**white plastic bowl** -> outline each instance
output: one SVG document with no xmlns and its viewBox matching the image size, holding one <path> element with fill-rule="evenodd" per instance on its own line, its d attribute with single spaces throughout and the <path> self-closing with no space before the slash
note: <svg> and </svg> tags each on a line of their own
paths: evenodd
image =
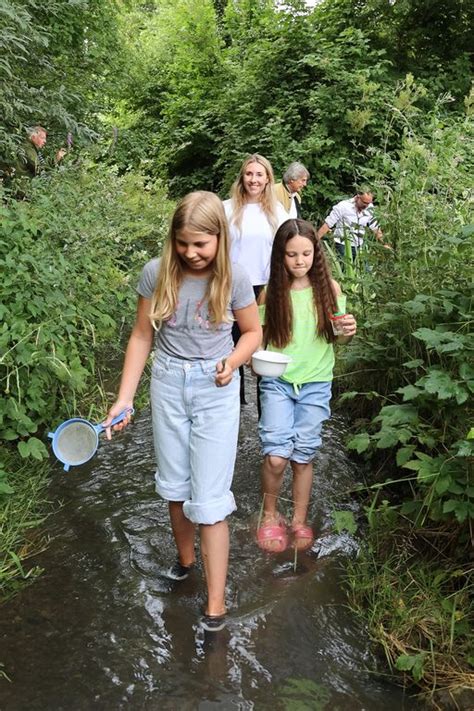
<svg viewBox="0 0 474 711">
<path fill-rule="evenodd" d="M 252 359 L 252 367 L 255 373 L 262 376 L 273 377 L 279 377 L 284 373 L 288 364 L 292 360 L 289 356 L 279 353 L 266 350 L 260 350 L 253 354 Z"/>
</svg>

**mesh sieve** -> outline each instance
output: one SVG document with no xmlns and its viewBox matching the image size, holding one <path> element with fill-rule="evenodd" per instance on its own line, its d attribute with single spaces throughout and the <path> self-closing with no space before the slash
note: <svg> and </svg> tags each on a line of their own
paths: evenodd
<svg viewBox="0 0 474 711">
<path fill-rule="evenodd" d="M 97 433 L 93 426 L 83 421 L 72 422 L 63 428 L 55 441 L 56 452 L 58 457 L 63 461 L 73 465 L 81 464 L 91 458 L 97 449 L 98 439 Z"/>
</svg>

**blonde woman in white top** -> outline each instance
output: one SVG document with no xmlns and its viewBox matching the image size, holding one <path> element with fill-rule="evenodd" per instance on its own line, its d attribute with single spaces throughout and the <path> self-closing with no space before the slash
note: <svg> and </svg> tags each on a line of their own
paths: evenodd
<svg viewBox="0 0 474 711">
<path fill-rule="evenodd" d="M 223 202 L 230 229 L 231 247 L 231 261 L 244 267 L 250 278 L 256 294 L 268 282 L 270 257 L 274 236 L 278 227 L 290 216 L 276 199 L 274 191 L 274 178 L 272 166 L 268 160 L 259 154 L 252 154 L 244 160 L 238 176 L 231 189 L 231 198 Z"/>
<path fill-rule="evenodd" d="M 249 275 L 256 297 L 267 282 L 269 277 L 270 257 L 275 234 L 279 226 L 289 218 L 288 214 L 277 200 L 274 191 L 274 176 L 272 166 L 266 158 L 258 154 L 252 154 L 244 160 L 238 176 L 231 189 L 231 198 L 223 202 L 229 225 L 229 231 L 231 242 L 230 252 L 231 262 L 241 265 Z M 241 368 L 241 403 L 245 403 L 243 368 Z M 234 324 L 233 334 L 234 342 L 238 342 L 239 335 L 238 325 Z"/>
</svg>

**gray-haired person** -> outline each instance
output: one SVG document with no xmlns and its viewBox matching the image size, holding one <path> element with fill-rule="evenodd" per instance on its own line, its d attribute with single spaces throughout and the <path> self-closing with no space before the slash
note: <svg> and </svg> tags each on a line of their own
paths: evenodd
<svg viewBox="0 0 474 711">
<path fill-rule="evenodd" d="M 300 162 L 292 162 L 286 169 L 283 175 L 282 182 L 275 184 L 274 188 L 277 199 L 283 206 L 290 218 L 301 218 L 301 197 L 300 192 L 307 184 L 310 174 L 306 167 Z"/>
<path fill-rule="evenodd" d="M 47 141 L 47 131 L 42 125 L 35 125 L 28 129 L 26 138 L 21 145 L 16 159 L 11 165 L 3 164 L 0 167 L 0 177 L 9 180 L 13 178 L 18 179 L 33 178 L 39 175 L 44 171 L 46 164 L 42 151 Z M 64 157 L 67 151 L 66 148 L 60 148 L 57 152 L 54 159 L 54 164 L 57 165 Z"/>
</svg>

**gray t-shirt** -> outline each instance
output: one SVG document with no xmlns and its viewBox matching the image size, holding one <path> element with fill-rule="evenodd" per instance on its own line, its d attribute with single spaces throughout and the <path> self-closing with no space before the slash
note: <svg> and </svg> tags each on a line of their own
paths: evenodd
<svg viewBox="0 0 474 711">
<path fill-rule="evenodd" d="M 171 318 L 163 322 L 155 338 L 155 351 L 174 357 L 192 361 L 199 360 L 217 360 L 228 355 L 233 350 L 232 329 L 232 322 L 217 324 L 210 323 L 207 299 L 205 297 L 209 279 L 186 275 L 180 287 L 176 311 Z M 254 292 L 249 279 L 245 272 L 239 265 L 233 264 L 231 297 L 228 307 L 228 314 L 232 319 L 232 311 L 248 307 L 254 300 Z M 138 294 L 148 299 L 152 298 L 155 289 L 161 259 L 153 259 L 146 264 L 141 274 L 137 289 Z"/>
</svg>

